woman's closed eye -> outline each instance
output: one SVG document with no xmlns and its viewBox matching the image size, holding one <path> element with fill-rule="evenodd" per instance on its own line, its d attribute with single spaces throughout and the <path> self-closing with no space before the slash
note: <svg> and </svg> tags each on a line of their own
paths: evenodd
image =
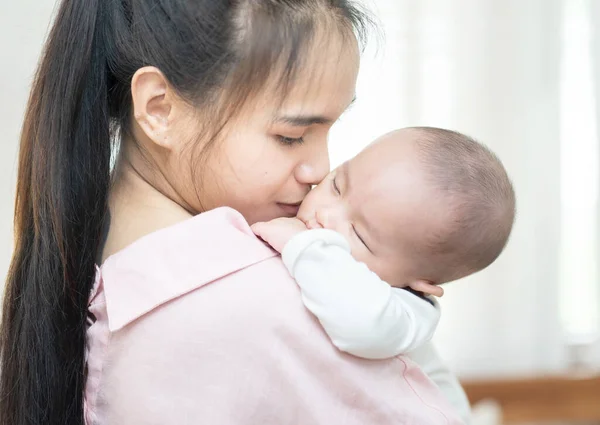
<svg viewBox="0 0 600 425">
<path fill-rule="evenodd" d="M 282 135 L 277 135 L 276 137 L 280 143 L 286 146 L 290 146 L 303 144 L 304 142 L 304 138 L 302 137 L 296 137 L 298 138 L 284 136 Z"/>
</svg>

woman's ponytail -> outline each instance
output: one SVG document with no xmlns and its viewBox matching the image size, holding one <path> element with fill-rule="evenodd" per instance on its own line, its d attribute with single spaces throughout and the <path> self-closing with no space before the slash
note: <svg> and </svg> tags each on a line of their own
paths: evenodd
<svg viewBox="0 0 600 425">
<path fill-rule="evenodd" d="M 15 218 L 16 245 L 5 292 L 1 333 L 0 425 L 75 425 L 83 423 L 84 360 L 87 302 L 94 280 L 95 262 L 106 212 L 109 187 L 111 146 L 109 108 L 109 73 L 106 38 L 108 13 L 102 6 L 113 2 L 102 0 L 64 0 L 61 5 L 36 74 L 27 109 L 21 136 Z"/>
</svg>

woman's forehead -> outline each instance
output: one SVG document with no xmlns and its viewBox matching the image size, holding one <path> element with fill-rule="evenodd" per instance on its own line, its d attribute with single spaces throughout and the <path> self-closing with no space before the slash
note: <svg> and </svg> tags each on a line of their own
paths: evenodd
<svg viewBox="0 0 600 425">
<path fill-rule="evenodd" d="M 307 54 L 293 74 L 290 83 L 282 86 L 280 78 L 272 77 L 262 93 L 262 103 L 277 105 L 278 115 L 287 116 L 309 116 L 322 118 L 335 121 L 339 116 L 352 102 L 355 97 L 356 83 L 360 61 L 360 57 L 357 43 L 346 40 L 343 44 L 339 41 L 321 46 L 317 44 L 312 48 L 308 49 Z M 331 37 L 332 41 L 338 37 Z"/>
</svg>

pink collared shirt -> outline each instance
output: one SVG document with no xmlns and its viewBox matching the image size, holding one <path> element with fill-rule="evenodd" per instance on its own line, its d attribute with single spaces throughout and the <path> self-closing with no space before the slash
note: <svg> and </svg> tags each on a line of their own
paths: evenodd
<svg viewBox="0 0 600 425">
<path fill-rule="evenodd" d="M 87 380 L 85 392 L 85 418 L 88 425 L 170 424 L 249 425 L 308 425 L 317 424 L 372 425 L 413 424 L 417 425 L 460 424 L 459 418 L 439 391 L 415 364 L 403 356 L 377 361 L 361 359 L 340 352 L 333 346 L 315 318 L 303 306 L 297 285 L 289 275 L 278 255 L 256 238 L 241 215 L 230 208 L 219 208 L 144 237 L 107 260 L 98 271 L 88 311 L 95 320 L 87 332 Z"/>
</svg>

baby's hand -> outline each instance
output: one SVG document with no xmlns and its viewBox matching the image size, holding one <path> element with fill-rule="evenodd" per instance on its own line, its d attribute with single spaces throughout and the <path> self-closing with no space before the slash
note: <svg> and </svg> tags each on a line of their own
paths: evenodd
<svg viewBox="0 0 600 425">
<path fill-rule="evenodd" d="M 254 233 L 270 245 L 276 250 L 281 253 L 287 242 L 300 232 L 307 230 L 306 226 L 302 221 L 297 218 L 290 218 L 284 217 L 272 220 L 268 222 L 258 222 L 251 226 Z"/>
</svg>

